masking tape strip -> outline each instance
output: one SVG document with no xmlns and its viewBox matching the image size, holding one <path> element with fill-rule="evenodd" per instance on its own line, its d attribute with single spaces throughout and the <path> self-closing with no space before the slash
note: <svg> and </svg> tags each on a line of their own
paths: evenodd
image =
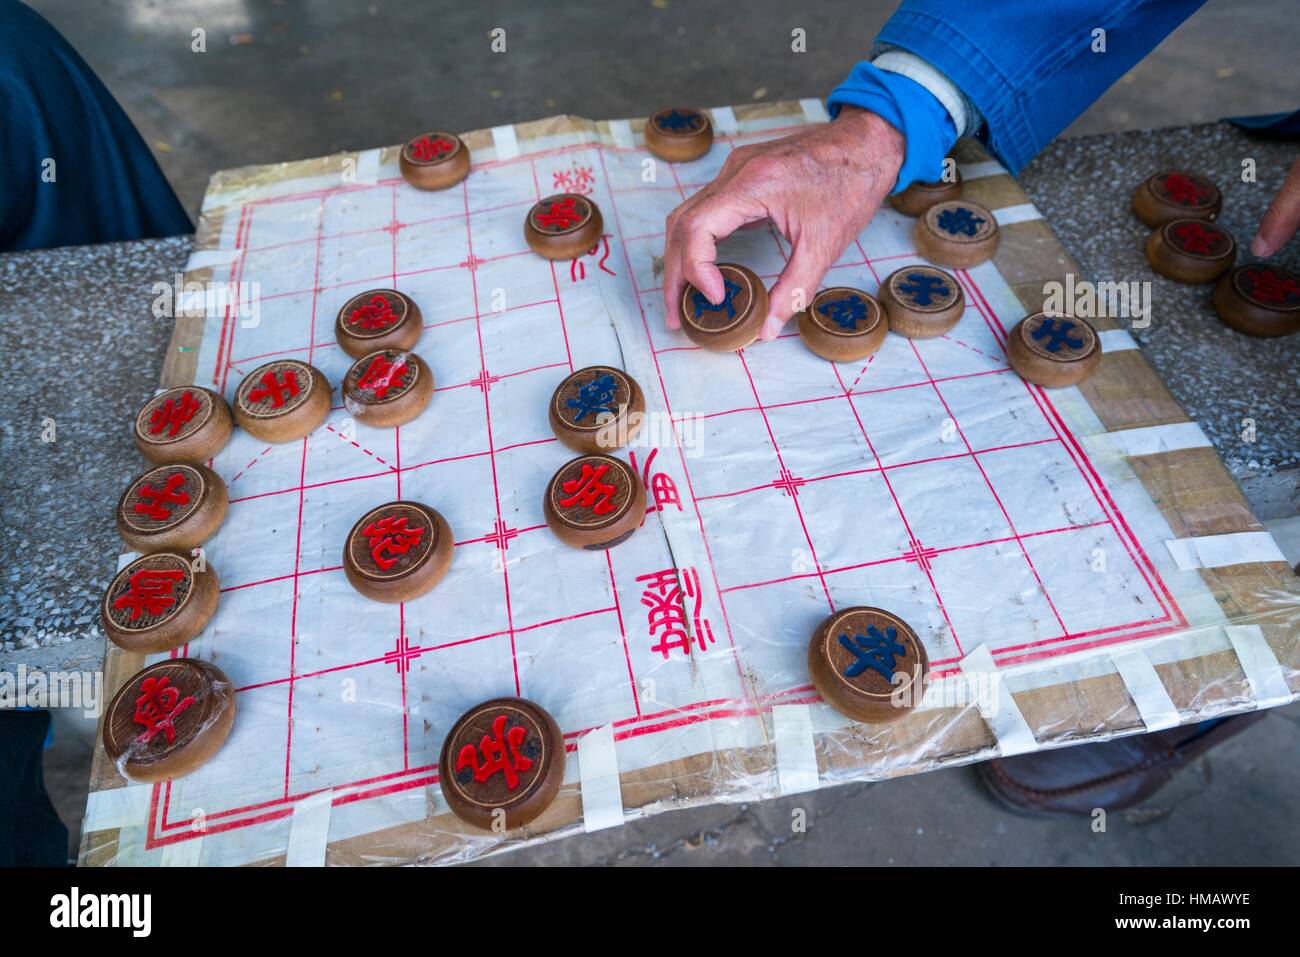
<svg viewBox="0 0 1300 957">
<path fill-rule="evenodd" d="M 960 667 L 979 710 L 997 741 L 1001 755 L 1005 757 L 1037 750 L 1038 745 L 1025 719 L 993 661 L 992 654 L 986 645 L 981 645 L 965 656 L 960 663 Z"/>
<path fill-rule="evenodd" d="M 1281 665 L 1265 638 L 1261 627 L 1256 625 L 1242 626 L 1226 626 L 1226 631 L 1257 701 L 1257 708 L 1271 707 L 1290 702 L 1294 696 L 1291 692 Z"/>
<path fill-rule="evenodd" d="M 356 178 L 357 184 L 372 185 L 378 181 L 381 149 L 377 148 L 360 151 L 357 156 Z"/>
<path fill-rule="evenodd" d="M 739 125 L 731 106 L 715 107 L 709 111 L 716 130 L 725 135 L 736 134 L 739 130 Z"/>
<path fill-rule="evenodd" d="M 1086 445 L 1110 444 L 1122 454 L 1128 456 L 1138 456 L 1211 446 L 1209 438 L 1194 421 L 1120 430 L 1084 438 Z"/>
<path fill-rule="evenodd" d="M 1169 540 L 1165 543 L 1180 570 L 1222 567 L 1243 564 L 1271 562 L 1286 562 L 1285 557 L 1270 533 L 1266 531 L 1252 531 Z"/>
<path fill-rule="evenodd" d="M 147 826 L 143 823 L 123 827 L 119 830 L 117 845 L 111 866 L 118 867 L 131 867 L 142 866 L 148 863 L 144 857 L 144 846 Z"/>
<path fill-rule="evenodd" d="M 814 790 L 820 785 L 813 735 L 811 708 L 808 704 L 777 705 L 772 708 L 773 727 L 779 790 L 782 796 Z"/>
<path fill-rule="evenodd" d="M 1113 651 L 1110 657 L 1120 677 L 1133 700 L 1148 731 L 1162 730 L 1176 726 L 1181 722 L 1179 713 L 1148 656 L 1141 650 Z"/>
<path fill-rule="evenodd" d="M 634 149 L 635 141 L 629 120 L 625 119 L 609 120 L 609 131 L 615 145 L 621 149 Z"/>
<path fill-rule="evenodd" d="M 324 866 L 334 793 L 333 789 L 311 795 L 297 802 L 292 815 L 286 851 L 285 867 L 317 867 Z"/>
<path fill-rule="evenodd" d="M 192 252 L 186 264 L 186 272 L 230 264 L 244 251 L 237 248 L 201 249 Z"/>
<path fill-rule="evenodd" d="M 147 817 L 152 786 L 148 784 L 133 784 L 122 787 L 92 792 L 88 796 L 83 822 L 83 831 L 89 833 L 128 826 L 142 824 Z"/>
<path fill-rule="evenodd" d="M 494 143 L 496 159 L 501 160 L 513 159 L 520 155 L 515 129 L 513 125 L 504 125 L 492 128 L 491 133 Z"/>
<path fill-rule="evenodd" d="M 167 867 L 194 867 L 199 866 L 204 836 L 201 834 L 195 837 L 165 845 L 162 849 L 158 866 Z"/>
<path fill-rule="evenodd" d="M 992 211 L 1000 227 L 1028 221 L 1043 219 L 1041 211 L 1031 203 L 1026 203 L 997 209 Z"/>
<path fill-rule="evenodd" d="M 959 170 L 963 180 L 971 180 L 1005 174 L 1009 171 L 1001 164 L 996 161 L 991 160 L 965 164 L 959 164 Z"/>
<path fill-rule="evenodd" d="M 120 571 L 132 562 L 141 556 L 139 552 L 129 551 L 121 554 L 118 558 L 116 571 Z"/>
<path fill-rule="evenodd" d="M 1138 343 L 1133 338 L 1129 331 L 1124 329 L 1109 329 L 1105 330 L 1098 330 L 1098 335 L 1104 352 L 1113 352 L 1138 349 Z"/>
<path fill-rule="evenodd" d="M 584 831 L 591 832 L 624 824 L 624 813 L 612 723 L 584 734 L 578 741 L 578 755 Z"/>
<path fill-rule="evenodd" d="M 806 119 L 810 122 L 816 123 L 821 122 L 825 122 L 829 120 L 829 114 L 822 100 L 818 98 L 805 98 L 800 100 L 800 105 Z"/>
</svg>

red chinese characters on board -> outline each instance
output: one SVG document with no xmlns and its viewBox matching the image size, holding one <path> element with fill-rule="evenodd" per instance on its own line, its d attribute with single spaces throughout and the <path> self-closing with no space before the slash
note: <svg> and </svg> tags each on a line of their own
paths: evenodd
<svg viewBox="0 0 1300 957">
<path fill-rule="evenodd" d="M 288 399 L 298 395 L 300 390 L 295 370 L 284 370 L 282 378 L 278 378 L 273 370 L 269 370 L 261 377 L 261 385 L 249 390 L 248 399 L 250 403 L 259 403 L 269 400 L 273 408 L 279 408 L 285 405 Z"/>
<path fill-rule="evenodd" d="M 667 660 L 674 649 L 689 655 L 693 642 L 704 652 L 715 639 L 710 622 L 702 613 L 703 596 L 698 573 L 693 567 L 679 570 L 669 568 L 639 577 L 635 581 L 645 585 L 641 601 L 649 610 L 647 618 L 649 637 L 658 641 L 650 649 L 659 653 Z M 692 603 L 688 613 L 687 598 Z"/>
<path fill-rule="evenodd" d="M 614 485 L 601 481 L 601 477 L 609 470 L 607 463 L 596 466 L 584 462 L 581 466 L 581 475 L 577 478 L 563 482 L 561 488 L 569 496 L 560 500 L 559 505 L 564 508 L 570 508 L 575 506 L 589 508 L 597 515 L 603 515 L 615 511 L 617 507 L 615 500 L 617 489 Z"/>
<path fill-rule="evenodd" d="M 188 423 L 200 409 L 201 405 L 192 392 L 187 390 L 178 399 L 168 398 L 156 408 L 150 416 L 149 427 L 151 435 L 159 435 L 165 431 L 170 438 L 178 435 L 182 427 Z"/>
<path fill-rule="evenodd" d="M 498 773 L 503 774 L 507 790 L 512 791 L 519 786 L 519 772 L 528 771 L 534 766 L 532 760 L 521 752 L 527 736 L 527 729 L 519 724 L 506 730 L 507 716 L 502 714 L 493 719 L 492 736 L 484 735 L 478 747 L 468 744 L 462 747 L 457 759 L 456 772 L 459 777 L 464 770 L 472 771 L 473 779 L 479 783 L 485 783 Z"/>
<path fill-rule="evenodd" d="M 144 614 L 154 617 L 161 615 L 176 603 L 174 588 L 185 577 L 181 569 L 164 569 L 142 568 L 132 574 L 126 591 L 114 601 L 113 608 L 120 610 L 130 609 L 129 621 L 134 621 Z"/>
<path fill-rule="evenodd" d="M 594 190 L 595 177 L 591 167 L 583 167 L 575 166 L 571 168 L 559 170 L 553 173 L 553 184 L 555 189 L 560 192 L 588 195 Z"/>
<path fill-rule="evenodd" d="M 173 743 L 176 735 L 174 721 L 184 711 L 196 702 L 192 696 L 181 697 L 180 690 L 170 684 L 170 678 L 150 676 L 144 679 L 140 687 L 140 694 L 135 703 L 134 722 L 146 728 L 137 740 L 141 743 L 147 743 L 162 731 L 168 744 Z"/>
<path fill-rule="evenodd" d="M 671 505 L 675 505 L 679 511 L 683 511 L 679 493 L 672 477 L 666 472 L 660 471 L 652 474 L 651 467 L 659 451 L 656 447 L 650 451 L 641 473 L 644 485 L 649 490 L 653 503 L 652 510 L 661 512 Z M 629 452 L 632 467 L 636 469 L 637 465 L 635 449 Z"/>
<path fill-rule="evenodd" d="M 188 492 L 178 489 L 185 481 L 186 476 L 182 473 L 174 473 L 169 476 L 162 489 L 156 489 L 149 485 L 142 486 L 138 494 L 139 500 L 133 506 L 134 512 L 155 520 L 162 521 L 168 519 L 174 506 L 188 504 L 190 500 Z"/>
<path fill-rule="evenodd" d="M 371 550 L 372 559 L 380 570 L 387 571 L 397 564 L 400 556 L 406 553 L 420 541 L 425 529 L 421 527 L 413 528 L 408 526 L 407 517 L 389 515 L 370 523 L 361 533 L 367 537 Z"/>
</svg>

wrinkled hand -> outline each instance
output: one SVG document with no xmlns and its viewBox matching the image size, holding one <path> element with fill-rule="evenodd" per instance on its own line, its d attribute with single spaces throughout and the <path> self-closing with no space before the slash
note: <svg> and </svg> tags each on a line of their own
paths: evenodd
<svg viewBox="0 0 1300 957">
<path fill-rule="evenodd" d="M 1283 185 L 1263 217 L 1258 232 L 1251 245 L 1252 254 L 1261 257 L 1269 257 L 1282 248 L 1300 229 L 1300 159 L 1291 168 Z"/>
<path fill-rule="evenodd" d="M 717 178 L 674 210 L 668 217 L 664 261 L 665 319 L 670 330 L 680 328 L 679 303 L 687 281 L 715 304 L 724 298 L 724 280 L 715 265 L 717 243 L 747 224 L 769 220 L 793 247 L 787 266 L 769 293 L 770 313 L 760 337 L 773 340 L 790 317 L 808 305 L 827 271 L 870 221 L 893 186 L 904 155 L 904 138 L 893 126 L 874 114 L 846 106 L 835 121 L 803 130 L 779 140 L 736 148 L 727 158 Z"/>
</svg>

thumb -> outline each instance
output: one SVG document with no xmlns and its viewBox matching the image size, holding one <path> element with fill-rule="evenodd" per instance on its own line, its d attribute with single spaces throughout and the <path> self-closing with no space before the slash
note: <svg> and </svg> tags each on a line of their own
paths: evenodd
<svg viewBox="0 0 1300 957">
<path fill-rule="evenodd" d="M 819 285 L 833 261 L 820 251 L 813 251 L 809 243 L 805 242 L 796 246 L 784 270 L 769 293 L 769 316 L 762 330 L 761 338 L 768 342 L 777 337 L 788 320 L 795 314 L 804 310 L 816 294 Z"/>
</svg>

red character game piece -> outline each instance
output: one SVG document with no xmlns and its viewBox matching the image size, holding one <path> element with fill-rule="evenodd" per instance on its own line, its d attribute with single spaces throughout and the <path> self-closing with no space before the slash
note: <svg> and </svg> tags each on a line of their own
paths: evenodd
<svg viewBox="0 0 1300 957">
<path fill-rule="evenodd" d="M 233 426 L 231 412 L 225 401 L 214 392 L 195 386 L 185 386 L 164 391 L 147 402 L 137 415 L 134 426 L 135 441 L 142 454 L 152 462 L 202 464 L 217 454 L 229 440 Z"/>
<path fill-rule="evenodd" d="M 431 590 L 449 569 L 453 555 L 453 536 L 445 520 L 438 512 L 418 502 L 399 501 L 383 505 L 366 513 L 354 525 L 344 546 L 343 563 L 346 577 L 357 591 L 374 600 L 386 602 L 409 601 Z"/>
<path fill-rule="evenodd" d="M 524 224 L 525 237 L 531 249 L 540 256 L 553 260 L 573 260 L 582 256 L 599 242 L 603 229 L 603 219 L 599 209 L 589 197 L 572 193 L 554 195 L 541 200 L 530 209 Z"/>
<path fill-rule="evenodd" d="M 163 653 L 191 641 L 201 633 L 215 613 L 218 601 L 219 581 L 215 570 L 205 563 L 201 570 L 196 570 L 188 553 L 158 552 L 134 560 L 114 576 L 101 603 L 101 620 L 106 636 L 122 648 L 135 653 Z"/>
<path fill-rule="evenodd" d="M 306 363 L 296 360 L 277 360 L 252 370 L 244 379 L 235 393 L 234 417 L 240 427 L 262 441 L 278 443 L 304 438 L 323 424 L 329 413 L 331 388 L 322 373 Z"/>
<path fill-rule="evenodd" d="M 116 524 L 123 541 L 134 550 L 144 553 L 171 549 L 188 550 L 201 545 L 216 532 L 225 518 L 228 496 L 224 480 L 203 465 L 166 465 L 156 467 L 136 478 L 120 498 L 116 512 Z"/>
<path fill-rule="evenodd" d="M 350 413 L 366 425 L 379 428 L 394 428 L 413 420 L 423 411 L 433 396 L 434 384 L 432 373 L 422 359 L 413 353 L 396 350 L 381 350 L 359 358 L 351 367 L 345 377 L 342 387 L 345 405 Z"/>
<path fill-rule="evenodd" d="M 413 300 L 401 292 L 389 289 L 374 289 L 352 296 L 339 310 L 335 324 L 335 336 L 341 348 L 352 358 L 360 358 L 380 350 L 408 351 L 416 345 L 423 332 L 422 314 Z"/>
<path fill-rule="evenodd" d="M 418 189 L 431 191 L 447 189 L 461 182 L 470 173 L 471 163 L 469 150 L 459 136 L 443 131 L 431 131 L 419 135 L 406 143 L 402 148 L 399 159 L 399 168 L 407 182 Z"/>
<path fill-rule="evenodd" d="M 646 504 L 645 490 L 640 478 L 629 464 L 610 456 L 596 454 L 573 459 L 557 471 L 548 485 L 543 504 L 547 525 L 565 544 L 588 549 L 605 549 L 620 543 L 632 534 L 644 519 Z"/>
</svg>

